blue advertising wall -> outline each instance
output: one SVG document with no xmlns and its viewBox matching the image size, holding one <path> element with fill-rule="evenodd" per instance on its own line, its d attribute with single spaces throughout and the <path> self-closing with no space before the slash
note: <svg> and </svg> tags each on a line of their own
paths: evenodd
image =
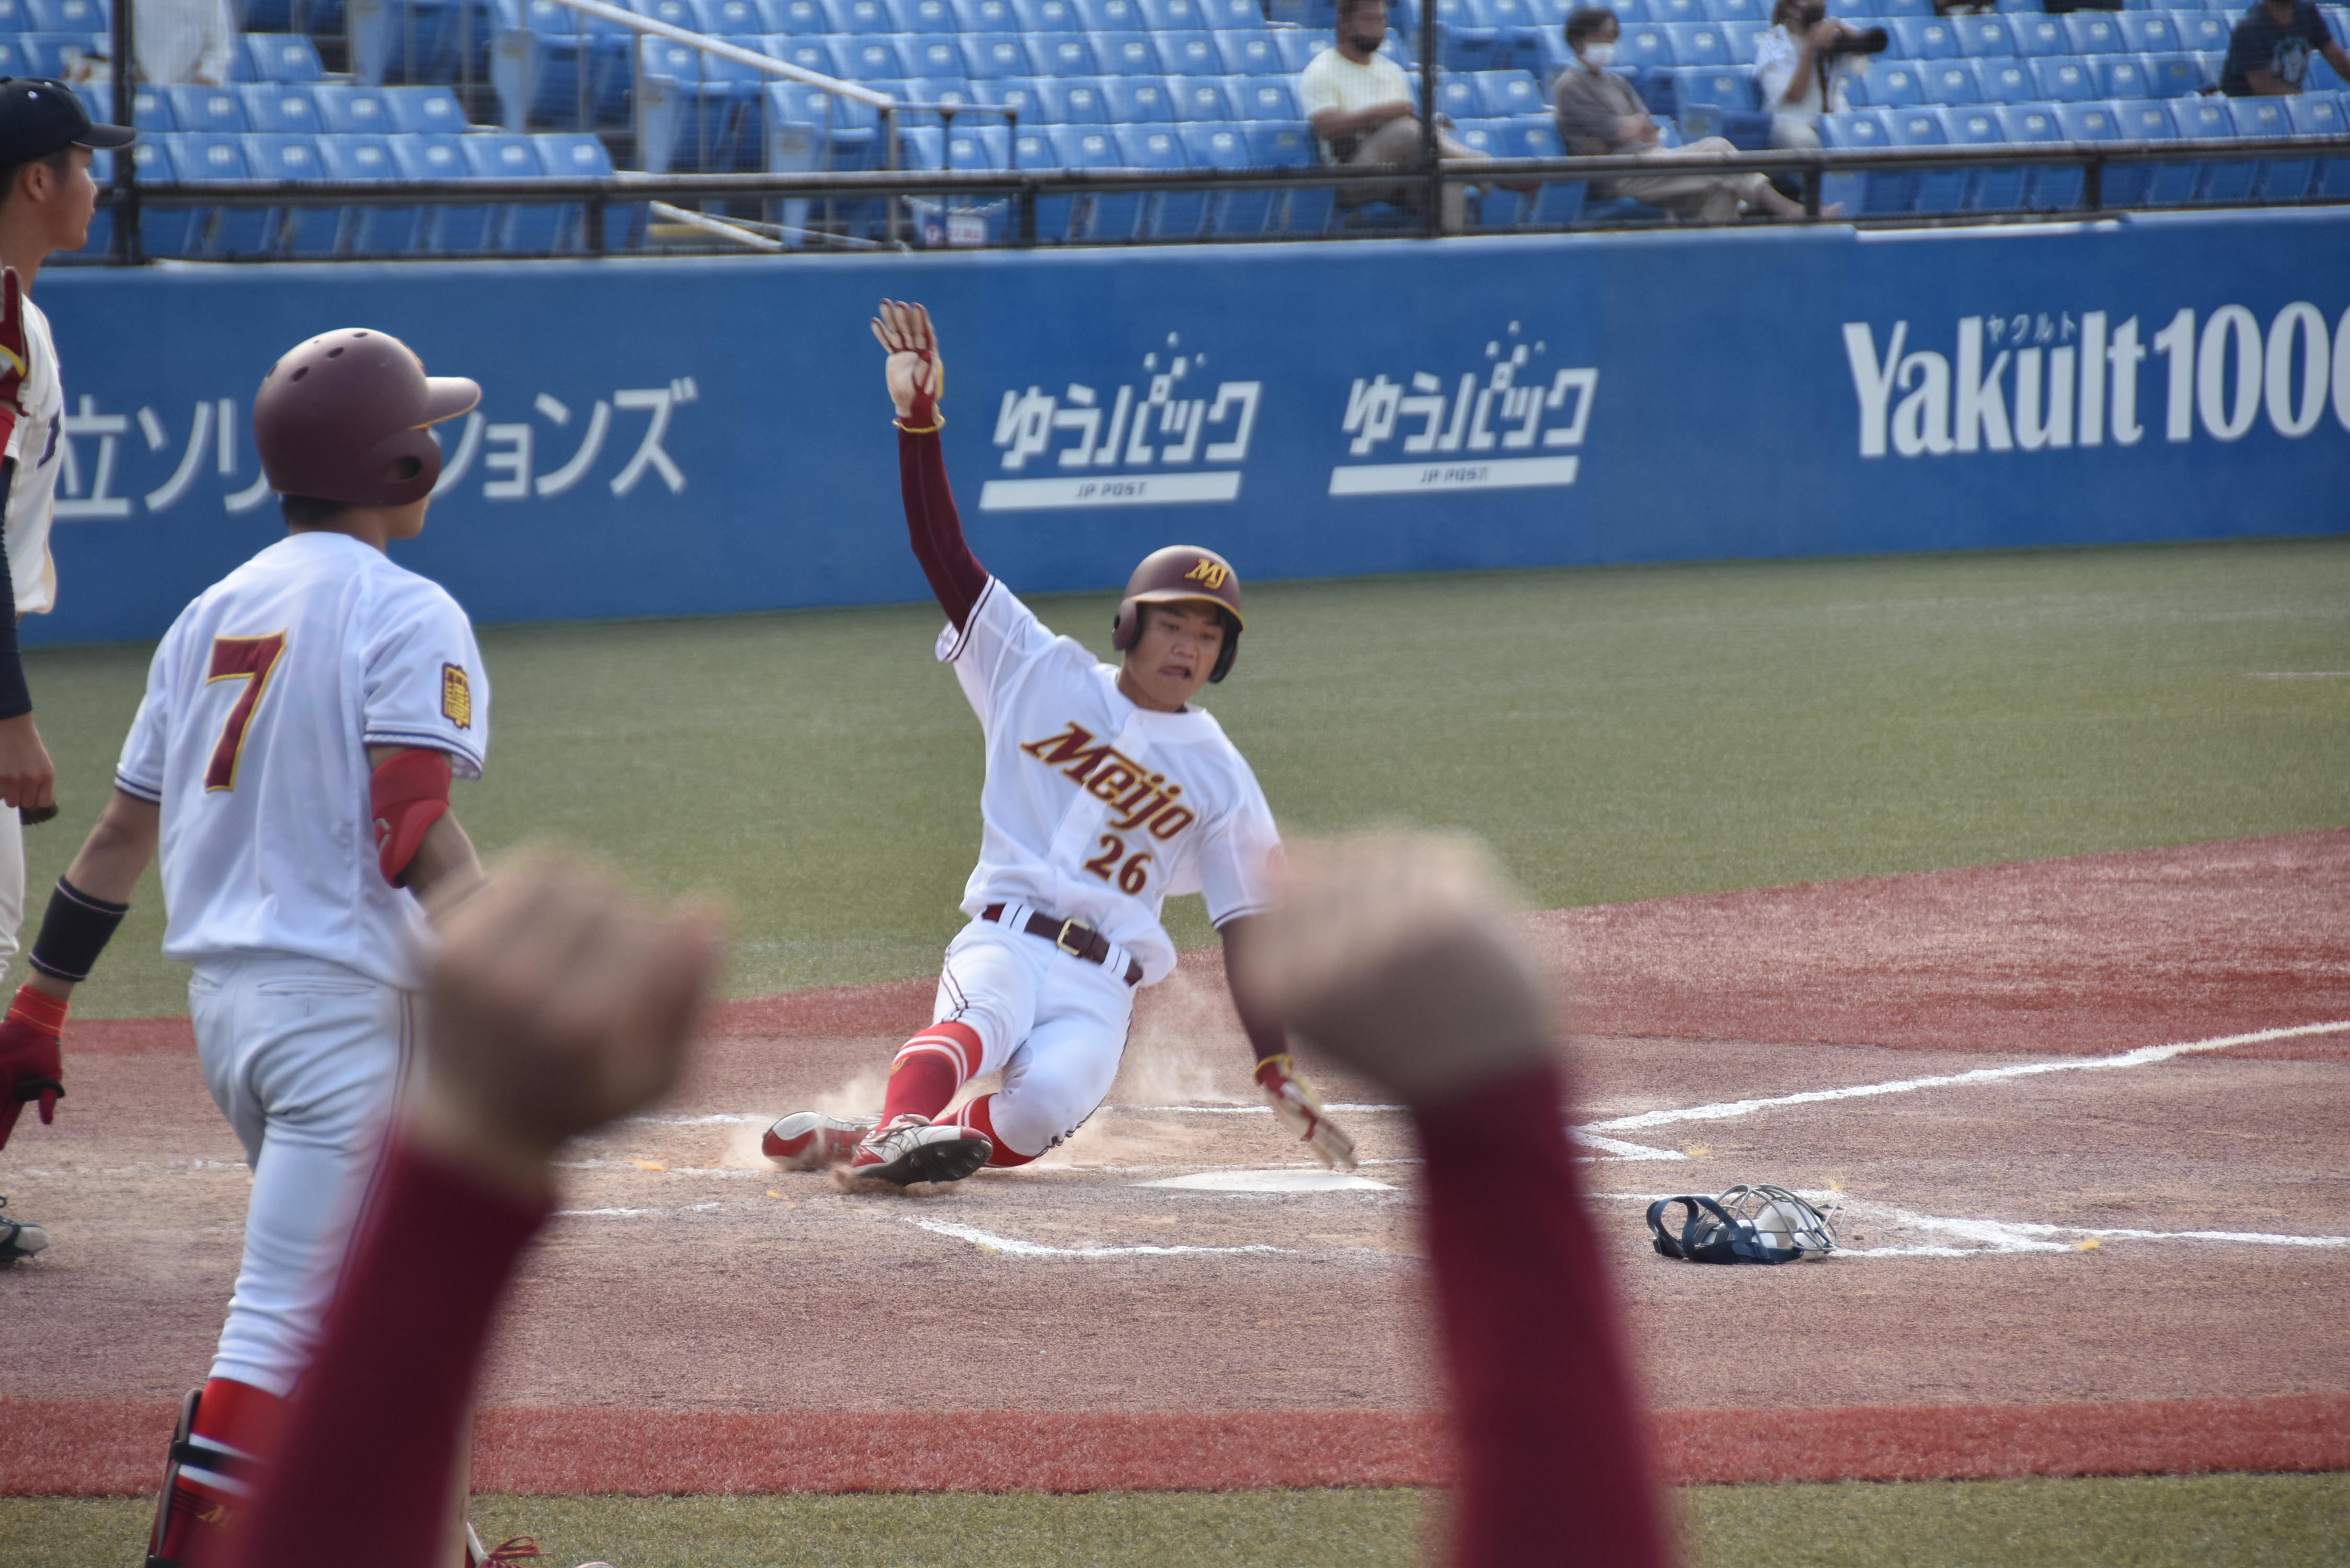
<svg viewBox="0 0 2350 1568">
<path fill-rule="evenodd" d="M 1902 234 L 1830 228 L 1211 249 L 743 260 L 52 272 L 39 281 L 66 365 L 57 612 L 25 628 L 36 643 L 156 636 L 191 596 L 279 534 L 248 429 L 253 389 L 280 350 L 327 327 L 369 324 L 403 336 L 436 371 L 473 375 L 486 388 L 479 415 L 442 428 L 447 471 L 427 532 L 398 558 L 448 585 L 479 621 L 689 614 L 920 598 L 925 588 L 905 546 L 888 408 L 867 318 L 880 296 L 928 301 L 950 365 L 948 460 L 981 558 L 1021 589 L 1115 586 L 1145 550 L 1179 540 L 1222 549 L 1250 579 L 1459 568 L 2168 539 L 2350 530 L 2350 213 L 2314 210 Z"/>
</svg>

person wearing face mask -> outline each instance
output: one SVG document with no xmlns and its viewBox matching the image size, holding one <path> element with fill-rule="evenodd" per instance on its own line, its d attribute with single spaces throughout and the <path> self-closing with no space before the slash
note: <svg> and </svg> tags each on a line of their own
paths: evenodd
<svg viewBox="0 0 2350 1568">
<path fill-rule="evenodd" d="M 1554 88 L 1554 107 L 1562 140 L 1572 155 L 1650 155 L 1660 151 L 1657 125 L 1627 81 L 1607 70 L 1614 58 L 1620 26 L 1614 12 L 1602 6 L 1574 10 L 1565 25 L 1565 40 L 1580 65 L 1562 71 Z M 1589 195 L 1597 202 L 1624 196 L 1709 223 L 1734 222 L 1742 211 L 1758 211 L 1775 218 L 1802 218 L 1803 207 L 1777 192 L 1762 173 L 1672 173 L 1590 182 Z M 1684 152 L 1728 153 L 1736 150 L 1726 139 L 1708 138 L 1683 148 Z M 1826 209 L 1824 217 L 1841 210 Z"/>
<path fill-rule="evenodd" d="M 1299 78 L 1300 99 L 1328 164 L 1421 168 L 1421 132 L 1408 77 L 1397 62 L 1381 52 L 1388 26 L 1385 0 L 1338 0 L 1336 44 L 1311 59 Z M 1387 202 L 1418 212 L 1425 193 L 1419 181 L 1342 188 L 1337 195 L 1341 206 Z M 1464 225 L 1465 190 L 1450 183 L 1443 192 L 1442 225 L 1446 233 L 1459 233 Z M 1439 156 L 1446 161 L 1483 161 L 1474 151 L 1439 131 Z"/>
<path fill-rule="evenodd" d="M 1764 108 L 1773 115 L 1771 145 L 1775 148 L 1810 150 L 1822 146 L 1816 127 L 1821 115 L 1845 110 L 1848 79 L 1866 71 L 1868 55 L 1833 52 L 1832 46 L 1839 35 L 1854 31 L 1842 22 L 1827 16 L 1825 0 L 1776 0 L 1771 29 L 1757 39 L 1755 77 Z"/>
</svg>

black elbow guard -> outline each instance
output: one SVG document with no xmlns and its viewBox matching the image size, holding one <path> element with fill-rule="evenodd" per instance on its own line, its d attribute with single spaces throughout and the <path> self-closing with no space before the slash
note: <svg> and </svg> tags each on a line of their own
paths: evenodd
<svg viewBox="0 0 2350 1568">
<path fill-rule="evenodd" d="M 63 876 L 54 888 L 29 960 L 35 969 L 56 979 L 78 983 L 85 980 L 128 910 L 128 903 L 114 903 L 95 898 L 74 888 Z"/>
</svg>

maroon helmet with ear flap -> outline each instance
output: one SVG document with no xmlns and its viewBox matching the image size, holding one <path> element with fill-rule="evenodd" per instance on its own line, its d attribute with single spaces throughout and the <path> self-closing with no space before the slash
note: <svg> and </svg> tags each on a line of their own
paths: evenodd
<svg viewBox="0 0 2350 1568">
<path fill-rule="evenodd" d="M 1150 554 L 1134 569 L 1113 620 L 1113 649 L 1122 652 L 1133 647 L 1140 634 L 1143 604 L 1196 601 L 1216 605 L 1225 613 L 1226 635 L 1208 680 L 1222 682 L 1232 666 L 1244 624 L 1240 584 L 1236 572 L 1221 555 L 1201 546 L 1171 545 Z"/>
<path fill-rule="evenodd" d="M 281 494 L 310 496 L 363 506 L 401 506 L 430 494 L 441 472 L 440 449 L 425 427 L 466 413 L 480 401 L 480 387 L 470 379 L 427 377 L 421 360 L 399 338 L 374 329 L 343 328 L 315 337 L 281 357 L 254 399 L 254 431 L 263 470 L 272 489 Z"/>
</svg>

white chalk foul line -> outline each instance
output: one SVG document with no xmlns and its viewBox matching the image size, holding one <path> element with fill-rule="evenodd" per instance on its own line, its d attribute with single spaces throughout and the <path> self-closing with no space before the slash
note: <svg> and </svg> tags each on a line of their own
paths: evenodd
<svg viewBox="0 0 2350 1568">
<path fill-rule="evenodd" d="M 908 1222 L 931 1232 L 972 1243 L 986 1251 L 1014 1257 L 1045 1259 L 1091 1259 L 1147 1256 L 1273 1254 L 1288 1251 L 1263 1243 L 1232 1247 L 1145 1245 L 1073 1248 L 1061 1248 L 1008 1238 L 973 1227 L 950 1221 L 928 1219 L 910 1219 Z"/>
<path fill-rule="evenodd" d="M 2118 1069 L 2157 1063 L 2180 1055 L 2310 1035 L 2350 1032 L 2350 1020 L 2266 1030 L 2199 1041 L 2143 1047 L 2106 1057 L 2067 1058 L 1779 1096 L 1648 1112 L 1585 1125 L 1580 1133 L 1640 1130 L 1683 1122 L 1731 1119 L 1778 1107 L 1908 1093 L 1941 1086 L 1983 1084 L 2052 1073 Z"/>
</svg>

